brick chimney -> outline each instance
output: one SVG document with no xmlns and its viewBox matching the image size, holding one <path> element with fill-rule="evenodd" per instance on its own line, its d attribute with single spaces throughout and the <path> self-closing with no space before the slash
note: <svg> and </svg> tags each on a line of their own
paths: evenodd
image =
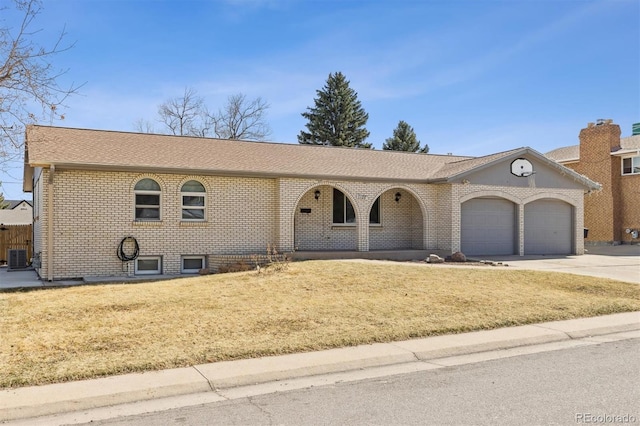
<svg viewBox="0 0 640 426">
<path fill-rule="evenodd" d="M 580 160 L 575 170 L 602 185 L 602 190 L 585 197 L 585 227 L 589 228 L 589 237 L 586 242 L 612 242 L 621 240 L 621 231 L 614 226 L 621 218 L 620 180 L 621 168 L 619 157 L 611 156 L 611 152 L 620 149 L 620 142 L 621 128 L 609 119 L 600 119 L 593 123 L 588 123 L 587 128 L 582 129 L 579 134 L 580 146 Z"/>
</svg>

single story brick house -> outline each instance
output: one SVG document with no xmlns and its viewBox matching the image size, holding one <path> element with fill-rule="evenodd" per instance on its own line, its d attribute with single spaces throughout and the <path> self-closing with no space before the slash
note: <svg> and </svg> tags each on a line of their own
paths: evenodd
<svg viewBox="0 0 640 426">
<path fill-rule="evenodd" d="M 599 189 L 600 185 L 526 147 L 477 158 L 361 149 L 228 140 L 55 127 L 34 125 L 26 130 L 24 190 L 34 194 L 34 264 L 41 277 L 48 280 L 93 276 L 121 276 L 139 274 L 175 274 L 195 272 L 224 256 L 264 253 L 268 245 L 275 245 L 279 251 L 353 253 L 370 254 L 379 251 L 415 250 L 422 253 L 462 251 L 469 255 L 583 254 L 583 194 Z"/>
<path fill-rule="evenodd" d="M 589 229 L 588 237 L 584 242 L 596 244 L 640 243 L 640 123 L 636 124 L 631 136 L 621 138 L 621 128 L 610 119 L 601 120 L 589 124 L 579 132 L 579 144 L 559 148 L 545 154 L 549 158 L 601 184 L 602 190 L 585 197 L 585 227 Z"/>
</svg>

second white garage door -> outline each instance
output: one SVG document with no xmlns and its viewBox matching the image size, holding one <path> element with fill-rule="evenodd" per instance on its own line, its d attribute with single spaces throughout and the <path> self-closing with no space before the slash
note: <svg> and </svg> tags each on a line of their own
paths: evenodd
<svg viewBox="0 0 640 426">
<path fill-rule="evenodd" d="M 476 198 L 463 203 L 461 207 L 461 249 L 464 254 L 469 255 L 510 255 L 516 253 L 517 238 L 516 225 L 516 213 L 515 204 L 508 200 L 496 198 Z"/>
<path fill-rule="evenodd" d="M 571 205 L 565 202 L 558 200 L 542 199 L 526 204 L 524 208 L 525 215 L 524 219 L 525 223 L 524 243 L 525 255 L 531 254 L 562 255 L 572 253 L 573 229 L 573 210 Z"/>
</svg>

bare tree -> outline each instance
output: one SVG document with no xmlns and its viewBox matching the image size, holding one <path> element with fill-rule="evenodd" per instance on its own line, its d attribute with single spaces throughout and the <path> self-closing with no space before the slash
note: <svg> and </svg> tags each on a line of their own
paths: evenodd
<svg viewBox="0 0 640 426">
<path fill-rule="evenodd" d="M 31 28 L 35 19 L 42 11 L 41 0 L 12 0 L 16 10 L 12 12 L 8 6 L 0 7 L 0 17 L 12 13 L 20 17 L 14 28 L 4 21 L 0 21 L 0 167 L 5 165 L 9 161 L 19 158 L 22 152 L 24 129 L 26 125 L 47 119 L 51 122 L 56 119 L 64 119 L 64 115 L 61 111 L 65 101 L 71 95 L 77 93 L 79 86 L 72 83 L 69 87 L 61 87 L 58 83 L 59 78 L 69 70 L 55 70 L 51 61 L 56 54 L 72 49 L 73 44 L 63 45 L 63 40 L 66 35 L 64 28 L 49 47 L 40 46 L 33 41 L 33 37 L 40 31 Z"/>
<path fill-rule="evenodd" d="M 266 113 L 270 105 L 259 97 L 251 101 L 247 101 L 245 94 L 236 94 L 228 97 L 227 103 L 224 108 L 219 110 L 217 114 L 209 116 L 213 125 L 213 131 L 216 137 L 237 140 L 241 139 L 246 140 L 264 140 L 271 132 L 270 126 L 266 123 L 265 119 Z"/>
<path fill-rule="evenodd" d="M 159 121 L 164 124 L 171 134 L 185 136 L 183 135 L 202 136 L 202 128 L 203 116 L 205 113 L 203 99 L 197 95 L 197 92 L 191 88 L 185 88 L 183 95 L 169 100 L 159 105 L 158 110 Z"/>
<path fill-rule="evenodd" d="M 260 97 L 249 102 L 244 94 L 231 95 L 227 100 L 227 104 L 215 114 L 209 112 L 202 98 L 198 96 L 195 90 L 191 88 L 186 88 L 183 95 L 166 101 L 158 106 L 158 119 L 170 134 L 203 137 L 216 137 L 226 139 L 263 140 L 272 132 L 265 120 L 266 112 L 270 106 Z M 148 133 L 154 133 L 154 127 L 147 121 L 139 118 L 134 124 L 134 129 L 139 132 Z"/>
<path fill-rule="evenodd" d="M 135 121 L 134 120 L 133 126 L 135 131 L 141 133 L 151 133 L 151 134 L 155 133 L 155 130 L 153 125 L 154 124 L 149 121 L 142 118 L 140 118 Z"/>
</svg>

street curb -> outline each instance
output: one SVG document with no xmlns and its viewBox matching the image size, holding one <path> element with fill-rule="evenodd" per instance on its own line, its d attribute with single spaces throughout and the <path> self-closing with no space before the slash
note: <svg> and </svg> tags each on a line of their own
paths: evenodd
<svg viewBox="0 0 640 426">
<path fill-rule="evenodd" d="M 640 330 L 640 311 L 596 317 L 543 323 L 538 324 L 388 343 L 381 343 L 321 351 L 224 362 L 151 372 L 129 374 L 89 380 L 4 390 L 0 391 L 0 421 L 8 421 L 153 399 L 215 390 L 309 376 L 397 364 L 525 346 L 628 331 Z"/>
</svg>

